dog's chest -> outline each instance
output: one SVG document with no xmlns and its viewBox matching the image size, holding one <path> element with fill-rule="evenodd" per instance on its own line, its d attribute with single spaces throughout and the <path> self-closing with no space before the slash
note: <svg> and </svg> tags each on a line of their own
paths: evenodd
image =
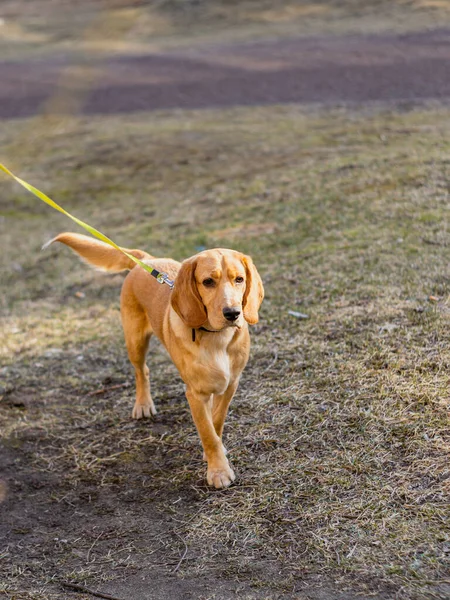
<svg viewBox="0 0 450 600">
<path fill-rule="evenodd" d="M 201 346 L 197 357 L 198 363 L 209 383 L 211 388 L 211 393 L 219 394 L 224 393 L 230 383 L 231 373 L 230 357 L 226 349 L 212 342 Z"/>
</svg>

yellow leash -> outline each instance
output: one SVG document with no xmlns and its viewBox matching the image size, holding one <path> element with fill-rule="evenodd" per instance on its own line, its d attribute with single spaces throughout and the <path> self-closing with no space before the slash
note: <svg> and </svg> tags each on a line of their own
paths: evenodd
<svg viewBox="0 0 450 600">
<path fill-rule="evenodd" d="M 125 251 L 109 238 L 93 227 L 72 215 L 38 189 L 18 177 L 14 174 L 2 164 L 0 162 L 0 170 L 14 179 L 26 189 L 44 202 L 56 210 L 64 214 L 95 237 L 100 240 L 121 252 L 156 278 L 159 283 L 165 283 L 173 289 L 174 283 L 167 275 L 156 270 Z"/>
</svg>

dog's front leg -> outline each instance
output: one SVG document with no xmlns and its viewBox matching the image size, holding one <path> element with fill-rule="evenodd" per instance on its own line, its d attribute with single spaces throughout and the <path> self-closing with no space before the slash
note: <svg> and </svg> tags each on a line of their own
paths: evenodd
<svg viewBox="0 0 450 600">
<path fill-rule="evenodd" d="M 239 378 L 230 384 L 224 394 L 214 394 L 213 403 L 213 423 L 217 434 L 221 440 L 226 416 L 227 415 L 229 406 L 238 386 L 239 380 Z"/>
<path fill-rule="evenodd" d="M 212 405 L 212 413 L 213 423 L 216 433 L 222 441 L 222 437 L 225 419 L 228 411 L 229 406 L 238 386 L 239 378 L 229 385 L 226 391 L 222 394 L 214 394 Z M 225 454 L 227 454 L 227 450 L 222 442 L 222 448 Z M 206 461 L 206 452 L 203 455 L 203 460 Z"/>
<path fill-rule="evenodd" d="M 235 475 L 229 464 L 224 451 L 220 437 L 217 434 L 213 422 L 211 406 L 211 395 L 202 393 L 195 392 L 191 389 L 187 389 L 186 394 L 194 421 L 202 443 L 207 463 L 207 478 L 208 484 L 213 486 L 218 489 L 228 487 L 235 479 Z"/>
</svg>

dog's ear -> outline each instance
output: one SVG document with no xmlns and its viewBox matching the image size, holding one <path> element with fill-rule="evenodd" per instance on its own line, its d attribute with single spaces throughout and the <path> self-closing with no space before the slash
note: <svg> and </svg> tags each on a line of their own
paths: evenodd
<svg viewBox="0 0 450 600">
<path fill-rule="evenodd" d="M 187 326 L 191 328 L 199 328 L 207 321 L 207 313 L 205 307 L 198 291 L 195 275 L 195 271 L 197 264 L 197 260 L 186 260 L 182 265 L 175 280 L 174 288 L 171 297 L 171 304 L 173 308 Z"/>
<path fill-rule="evenodd" d="M 243 298 L 243 312 L 245 320 L 250 324 L 256 324 L 259 319 L 258 311 L 264 297 L 264 290 L 261 278 L 252 260 L 249 256 L 243 255 L 241 260 L 245 267 L 246 271 L 246 289 Z"/>
</svg>

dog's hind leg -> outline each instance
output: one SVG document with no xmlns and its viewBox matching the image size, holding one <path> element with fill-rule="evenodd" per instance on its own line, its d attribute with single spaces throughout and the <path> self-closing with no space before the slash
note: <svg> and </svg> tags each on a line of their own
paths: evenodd
<svg viewBox="0 0 450 600">
<path fill-rule="evenodd" d="M 126 300 L 122 295 L 121 310 L 122 321 L 129 358 L 135 370 L 136 382 L 136 399 L 134 407 L 132 411 L 132 418 L 139 419 L 157 414 L 150 392 L 150 385 L 149 370 L 146 364 L 146 356 L 151 335 L 153 333 L 147 316 L 137 303 L 133 302 L 128 295 Z"/>
</svg>

